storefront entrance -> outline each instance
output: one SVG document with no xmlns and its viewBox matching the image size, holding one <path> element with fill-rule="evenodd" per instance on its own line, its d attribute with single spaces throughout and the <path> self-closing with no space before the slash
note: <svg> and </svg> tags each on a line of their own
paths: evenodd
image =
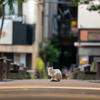
<svg viewBox="0 0 100 100">
<path fill-rule="evenodd" d="M 64 46 L 60 46 L 61 51 L 62 53 L 60 57 L 60 61 L 59 59 L 60 63 L 59 66 L 61 67 L 59 68 L 64 68 L 64 67 L 68 69 L 69 70 L 72 64 L 76 64 L 76 50 L 77 52 L 76 47 L 73 46 L 75 45 L 66 45 Z"/>
</svg>

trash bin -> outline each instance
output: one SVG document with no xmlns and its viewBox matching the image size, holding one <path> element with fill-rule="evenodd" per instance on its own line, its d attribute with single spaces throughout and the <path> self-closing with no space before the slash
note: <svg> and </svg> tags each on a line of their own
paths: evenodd
<svg viewBox="0 0 100 100">
<path fill-rule="evenodd" d="M 97 61 L 97 80 L 100 80 L 100 61 Z"/>
<path fill-rule="evenodd" d="M 4 69 L 4 58 L 0 58 L 0 81 L 3 81 L 3 77 Z"/>
</svg>

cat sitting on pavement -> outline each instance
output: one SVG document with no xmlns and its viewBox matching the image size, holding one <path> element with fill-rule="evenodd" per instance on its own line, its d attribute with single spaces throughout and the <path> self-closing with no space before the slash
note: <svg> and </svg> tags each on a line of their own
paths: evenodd
<svg viewBox="0 0 100 100">
<path fill-rule="evenodd" d="M 58 69 L 53 69 L 53 67 L 47 67 L 48 73 L 48 74 L 51 78 L 50 81 L 60 81 L 62 78 L 62 74 L 60 70 Z"/>
</svg>

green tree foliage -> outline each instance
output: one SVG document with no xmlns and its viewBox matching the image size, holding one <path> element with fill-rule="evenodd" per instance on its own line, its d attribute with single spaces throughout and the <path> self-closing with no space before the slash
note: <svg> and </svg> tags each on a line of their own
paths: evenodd
<svg viewBox="0 0 100 100">
<path fill-rule="evenodd" d="M 62 51 L 58 50 L 59 44 L 58 43 L 58 39 L 56 38 L 51 38 L 49 44 L 48 42 L 43 51 L 40 52 L 45 56 L 45 59 L 46 63 L 49 62 L 53 64 L 54 66 L 55 64 L 55 68 L 59 63 L 59 59 L 61 52 Z"/>
<path fill-rule="evenodd" d="M 7 3 L 9 5 L 11 13 L 13 14 L 14 13 L 14 9 L 13 4 L 16 3 L 17 4 L 19 2 L 23 3 L 25 1 L 23 0 L 0 0 L 0 10 L 2 14 L 2 22 L 0 28 L 0 37 L 1 39 L 1 34 L 4 21 L 5 12 L 4 11 L 4 7 Z"/>
<path fill-rule="evenodd" d="M 87 4 L 88 5 L 87 10 L 92 11 L 98 11 L 100 14 L 100 0 L 72 0 L 70 3 L 70 5 L 75 7 L 81 4 Z M 94 1 L 98 1 L 98 4 L 94 4 Z"/>
</svg>

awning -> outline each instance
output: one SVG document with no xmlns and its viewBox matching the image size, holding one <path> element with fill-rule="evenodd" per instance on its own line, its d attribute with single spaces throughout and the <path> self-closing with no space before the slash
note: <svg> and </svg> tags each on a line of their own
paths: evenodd
<svg viewBox="0 0 100 100">
<path fill-rule="evenodd" d="M 86 43 L 81 42 L 80 44 L 84 46 L 100 46 L 100 43 L 88 42 L 84 42 Z"/>
</svg>

